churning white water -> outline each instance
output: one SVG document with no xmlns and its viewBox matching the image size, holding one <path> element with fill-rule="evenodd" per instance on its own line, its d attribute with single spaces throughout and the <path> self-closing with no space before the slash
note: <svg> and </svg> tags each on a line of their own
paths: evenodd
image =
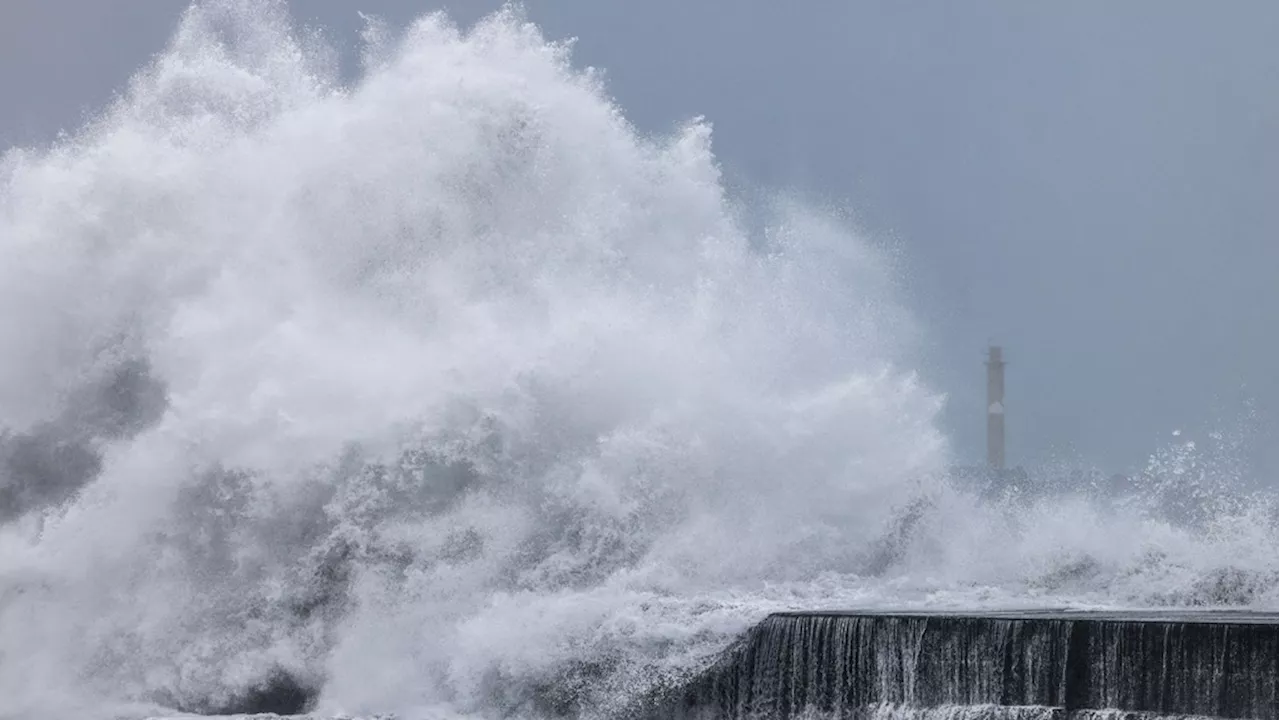
<svg viewBox="0 0 1280 720">
<path fill-rule="evenodd" d="M 0 717 L 121 716 L 225 710 L 269 678 L 284 676 L 316 693 L 316 710 L 425 717 L 608 713 L 701 663 L 770 610 L 838 606 L 1136 605 L 1199 602 L 1276 606 L 1274 507 L 1228 503 L 1194 522 L 1175 522 L 1139 503 L 1106 510 L 1084 498 L 1007 505 L 977 499 L 946 484 L 947 444 L 936 423 L 942 400 L 911 373 L 912 321 L 895 296 L 893 263 L 838 219 L 791 201 L 778 201 L 750 223 L 723 186 L 702 121 L 657 139 L 636 133 L 599 84 L 515 12 L 503 12 L 462 33 L 441 16 L 423 17 L 400 37 L 372 24 L 359 79 L 344 83 L 333 54 L 271 3 L 225 0 L 190 9 L 169 47 L 88 127 L 47 147 L 10 149 L 0 162 Z"/>
</svg>

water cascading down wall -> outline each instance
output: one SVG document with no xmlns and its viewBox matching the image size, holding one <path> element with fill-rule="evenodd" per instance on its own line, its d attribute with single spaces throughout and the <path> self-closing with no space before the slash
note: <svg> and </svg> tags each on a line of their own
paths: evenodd
<svg viewBox="0 0 1280 720">
<path fill-rule="evenodd" d="M 1275 614 L 1245 613 L 1039 613 L 968 615 L 864 613 L 786 613 L 772 615 L 745 636 L 702 674 L 650 704 L 641 715 L 674 719 L 803 718 L 1143 718 L 1158 717 L 1277 718 L 1278 633 Z"/>
</svg>

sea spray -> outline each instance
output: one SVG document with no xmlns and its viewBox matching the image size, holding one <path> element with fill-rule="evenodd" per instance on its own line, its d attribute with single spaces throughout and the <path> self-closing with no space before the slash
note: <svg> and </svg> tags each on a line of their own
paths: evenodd
<svg viewBox="0 0 1280 720">
<path fill-rule="evenodd" d="M 438 14 L 419 19 L 399 37 L 374 24 L 361 76 L 347 82 L 316 34 L 295 30 L 281 4 L 224 0 L 190 8 L 170 44 L 94 122 L 46 147 L 9 150 L 0 162 L 0 490 L 8 520 L 0 529 L 0 716 L 145 715 L 157 707 L 203 713 L 240 708 L 273 678 L 286 678 L 321 712 L 461 712 L 508 717 L 606 713 L 702 667 L 740 632 L 773 610 L 819 606 L 1141 602 L 1150 576 L 1176 596 L 1230 561 L 1250 578 L 1274 576 L 1274 524 L 1242 520 L 1209 540 L 1161 519 L 1111 518 L 1087 502 L 1041 505 L 1019 516 L 946 485 L 947 445 L 936 424 L 942 400 L 912 372 L 919 341 L 887 256 L 839 220 L 796 201 L 771 201 L 746 220 L 726 193 L 701 119 L 659 138 L 640 135 L 607 96 L 598 73 L 573 68 L 568 45 L 549 42 L 514 9 L 462 31 Z M 1089 572 L 1047 585 L 1041 578 L 1086 556 Z"/>
<path fill-rule="evenodd" d="M 542 638 L 510 633 L 498 658 L 473 631 L 475 616 L 515 595 L 562 599 L 561 624 L 607 619 L 614 592 L 650 594 L 773 578 L 801 579 L 814 570 L 851 564 L 891 497 L 940 465 L 943 442 L 931 424 L 938 401 L 894 365 L 895 308 L 874 255 L 834 223 L 788 207 L 754 237 L 730 212 L 700 123 L 662 140 L 641 140 L 603 95 L 596 77 L 571 70 L 564 47 L 548 44 L 512 11 L 495 16 L 464 35 L 438 16 L 421 19 L 359 82 L 343 87 L 294 35 L 280 7 L 217 3 L 191 9 L 170 46 L 92 126 L 50 148 L 12 152 L 6 159 L 5 271 L 6 424 L 20 434 L 60 416 L 60 404 L 104 364 L 139 361 L 165 389 L 164 412 L 135 437 L 92 439 L 100 470 L 79 473 L 76 499 L 49 515 L 37 545 L 14 553 L 41 578 L 5 608 L 7 651 L 38 656 L 22 667 L 6 663 L 5 696 L 38 704 L 60 694 L 151 700 L 198 712 L 220 708 L 277 670 L 326 688 L 324 699 L 372 710 L 443 700 L 468 708 L 492 702 L 489 676 L 551 674 L 585 642 L 565 627 Z M 866 517 L 810 522 L 814 510 L 861 506 Z"/>
</svg>

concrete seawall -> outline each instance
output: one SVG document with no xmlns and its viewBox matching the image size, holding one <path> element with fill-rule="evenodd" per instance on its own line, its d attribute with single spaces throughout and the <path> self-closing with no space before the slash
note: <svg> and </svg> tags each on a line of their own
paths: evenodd
<svg viewBox="0 0 1280 720">
<path fill-rule="evenodd" d="M 642 717 L 703 720 L 750 718 L 1121 718 L 1154 717 L 1277 718 L 1279 632 L 1275 613 L 1207 612 L 1078 613 L 1037 611 L 983 614 L 816 612 L 775 614 L 756 626 L 708 669 L 688 683 L 654 699 Z"/>
</svg>

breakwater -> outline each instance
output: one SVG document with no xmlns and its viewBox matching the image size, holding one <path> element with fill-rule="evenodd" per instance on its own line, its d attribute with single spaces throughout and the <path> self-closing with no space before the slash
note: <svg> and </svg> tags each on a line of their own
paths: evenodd
<svg viewBox="0 0 1280 720">
<path fill-rule="evenodd" d="M 1276 719 L 1278 629 L 1275 614 L 1235 612 L 1072 613 L 1042 612 L 963 614 L 816 612 L 774 614 L 759 624 L 699 676 L 654 701 L 644 716 L 706 720 L 725 718 L 924 718 L 928 717 L 1079 718 L 1199 717 Z"/>
</svg>

